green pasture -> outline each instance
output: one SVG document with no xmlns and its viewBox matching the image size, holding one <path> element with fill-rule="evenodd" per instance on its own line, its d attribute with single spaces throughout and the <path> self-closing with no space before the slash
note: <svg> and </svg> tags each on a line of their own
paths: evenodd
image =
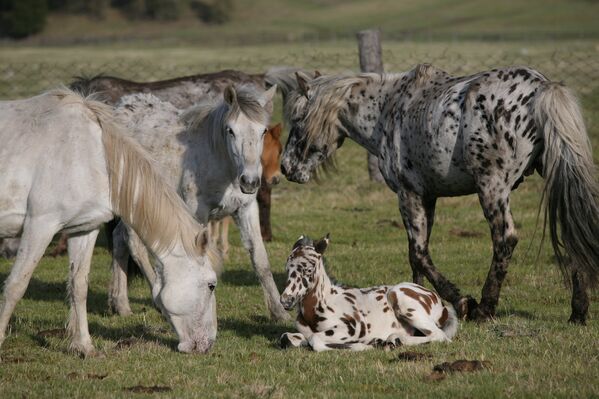
<svg viewBox="0 0 599 399">
<path fill-rule="evenodd" d="M 305 349 L 282 351 L 276 346 L 279 335 L 294 328 L 292 323 L 270 322 L 260 287 L 236 231 L 231 232 L 232 251 L 217 289 L 219 329 L 217 344 L 208 355 L 183 355 L 176 352 L 176 336 L 152 305 L 146 283 L 138 278 L 129 285 L 134 316 L 122 317 L 106 313 L 110 256 L 101 240 L 94 253 L 88 303 L 90 330 L 101 358 L 81 359 L 67 351 L 69 341 L 60 334 L 68 315 L 66 296 L 67 257 L 44 258 L 34 274 L 25 298 L 19 303 L 10 325 L 10 334 L 0 351 L 0 398 L 98 397 L 239 397 L 244 398 L 329 397 L 599 397 L 599 305 L 594 292 L 587 327 L 568 325 L 570 295 L 564 287 L 548 242 L 542 244 L 537 219 L 542 180 L 532 175 L 512 194 L 512 208 L 520 238 L 504 285 L 496 321 L 481 324 L 462 323 L 457 337 L 451 344 L 433 344 L 408 349 L 431 356 L 419 361 L 402 361 L 397 357 L 408 348 L 387 352 L 376 350 L 357 353 L 338 351 L 317 354 Z M 294 241 L 301 233 L 317 237 L 330 231 L 332 241 L 327 254 L 329 273 L 345 284 L 364 286 L 405 281 L 411 279 L 405 234 L 394 195 L 388 188 L 368 181 L 364 150 L 348 140 L 337 155 L 337 171 L 305 186 L 283 181 L 273 192 L 273 230 L 275 240 L 267 245 L 272 270 L 280 289 L 285 280 L 284 263 Z M 357 51 L 353 42 L 218 48 L 141 49 L 97 47 L 48 48 L 0 47 L 0 63 L 37 63 L 41 74 L 50 65 L 86 65 L 93 71 L 117 61 L 160 67 L 155 74 L 161 79 L 181 65 L 197 67 L 198 72 L 229 67 L 258 72 L 278 60 L 332 71 L 357 69 Z M 440 199 L 430 249 L 438 268 L 465 292 L 478 298 L 491 261 L 492 243 L 476 196 Z M 475 69 L 485 63 L 500 63 L 490 57 L 505 53 L 505 63 L 523 56 L 533 64 L 545 62 L 556 51 L 588 55 L 598 51 L 595 41 L 547 43 L 384 43 L 386 60 L 392 69 L 404 68 L 406 60 L 425 63 L 427 54 L 434 54 L 458 68 Z M 595 161 L 599 160 L 599 91 L 594 80 L 586 84 L 573 84 L 581 98 L 594 149 Z M 488 360 L 491 369 L 480 372 L 448 375 L 443 381 L 427 379 L 436 364 L 460 359 Z M 446 48 L 458 50 L 470 64 L 464 65 L 442 55 Z M 0 282 L 6 278 L 12 262 L 0 259 Z M 44 89 L 31 78 L 31 92 Z M 162 392 L 151 393 L 142 387 L 162 387 Z M 280 106 L 274 119 L 280 119 Z"/>
<path fill-rule="evenodd" d="M 599 12 L 599 3 L 595 0 L 457 0 L 451 1 L 439 0 L 279 0 L 234 0 L 230 21 L 223 25 L 208 25 L 201 23 L 184 5 L 180 20 L 154 22 L 146 20 L 130 20 L 114 9 L 106 11 L 104 19 L 94 19 L 79 15 L 50 14 L 46 28 L 42 33 L 27 40 L 28 44 L 63 44 L 110 42 L 150 42 L 174 45 L 182 44 L 218 45 L 284 42 L 353 38 L 356 31 L 379 26 L 389 38 L 407 37 L 425 41 L 430 40 L 474 39 L 497 40 L 564 38 L 599 37 L 599 27 L 596 16 Z M 189 3 L 189 0 L 179 0 L 179 4 Z"/>
</svg>

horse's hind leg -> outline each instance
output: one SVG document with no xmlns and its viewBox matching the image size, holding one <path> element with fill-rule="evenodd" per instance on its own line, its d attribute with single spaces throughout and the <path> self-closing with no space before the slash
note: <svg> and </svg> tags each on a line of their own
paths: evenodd
<svg viewBox="0 0 599 399">
<path fill-rule="evenodd" d="M 589 300 L 587 286 L 585 279 L 581 276 L 579 272 L 574 271 L 572 274 L 572 298 L 571 302 L 572 312 L 569 321 L 571 323 L 584 325 L 586 322 L 586 317 L 588 313 L 589 304 Z"/>
<path fill-rule="evenodd" d="M 9 321 L 18 301 L 22 298 L 28 285 L 34 270 L 59 227 L 54 223 L 50 223 L 46 220 L 26 218 L 16 260 L 5 282 L 3 297 L 0 307 L 0 347 L 5 339 L 6 331 Z"/>
<path fill-rule="evenodd" d="M 128 298 L 128 289 L 127 284 L 128 278 L 127 274 L 128 262 L 130 254 L 127 243 L 127 235 L 126 228 L 123 223 L 118 223 L 116 227 L 112 230 L 112 261 L 111 265 L 112 273 L 109 288 L 108 303 L 110 310 L 122 316 L 124 316 L 132 314 Z"/>
<path fill-rule="evenodd" d="M 452 303 L 457 311 L 466 312 L 467 306 L 474 299 L 462 297 L 458 288 L 437 271 L 432 261 L 428 248 L 429 239 L 432 229 L 435 203 L 435 199 L 426 199 L 419 195 L 411 191 L 400 189 L 398 192 L 400 210 L 408 236 L 409 244 L 409 258 L 412 269 L 415 282 L 422 281 L 421 274 L 424 274 L 431 283 L 442 298 Z"/>
<path fill-rule="evenodd" d="M 68 331 L 72 338 L 70 349 L 79 353 L 85 356 L 89 356 L 95 353 L 88 327 L 87 312 L 86 306 L 88 290 L 88 278 L 93 250 L 99 230 L 97 229 L 86 234 L 68 237 L 68 249 L 70 264 L 68 290 L 71 307 L 68 325 Z"/>
<path fill-rule="evenodd" d="M 480 304 L 477 308 L 470 309 L 469 317 L 475 319 L 486 319 L 494 317 L 499 298 L 501 287 L 506 275 L 510 259 L 518 241 L 509 204 L 510 187 L 493 185 L 491 180 L 484 183 L 480 185 L 479 199 L 483 208 L 484 214 L 490 226 L 493 243 L 493 260 L 482 291 L 482 296 Z"/>
</svg>

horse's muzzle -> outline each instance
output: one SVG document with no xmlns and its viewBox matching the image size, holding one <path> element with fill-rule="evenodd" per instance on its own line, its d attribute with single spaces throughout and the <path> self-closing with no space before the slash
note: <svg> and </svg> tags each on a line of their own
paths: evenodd
<svg viewBox="0 0 599 399">
<path fill-rule="evenodd" d="M 243 193 L 248 194 L 252 194 L 256 193 L 260 185 L 260 178 L 250 178 L 243 174 L 240 178 L 240 188 Z"/>
</svg>

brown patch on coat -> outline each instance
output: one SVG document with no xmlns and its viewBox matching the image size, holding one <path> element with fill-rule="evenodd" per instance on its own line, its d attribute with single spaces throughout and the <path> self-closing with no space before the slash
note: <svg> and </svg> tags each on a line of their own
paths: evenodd
<svg viewBox="0 0 599 399">
<path fill-rule="evenodd" d="M 433 303 L 438 303 L 437 295 L 429 290 L 425 290 L 430 292 L 426 294 L 422 294 L 413 290 L 409 288 L 403 287 L 399 289 L 406 295 L 414 299 L 419 302 L 419 304 L 425 309 L 426 313 L 430 315 Z"/>
<path fill-rule="evenodd" d="M 301 311 L 298 315 L 298 321 L 304 325 L 309 326 L 312 331 L 316 333 L 319 318 L 316 314 L 316 307 L 318 300 L 315 293 L 317 286 L 316 286 L 306 294 L 302 300 Z M 303 324 L 300 320 L 300 316 L 303 320 Z"/>
<path fill-rule="evenodd" d="M 439 328 L 443 328 L 445 325 L 448 319 L 449 315 L 447 310 L 448 309 L 444 307 L 442 313 L 442 314 L 438 320 L 438 324 Z"/>
</svg>

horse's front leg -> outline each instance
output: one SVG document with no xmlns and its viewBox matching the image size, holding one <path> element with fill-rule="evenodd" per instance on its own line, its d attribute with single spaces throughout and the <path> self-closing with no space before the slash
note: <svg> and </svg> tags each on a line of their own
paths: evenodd
<svg viewBox="0 0 599 399">
<path fill-rule="evenodd" d="M 0 347 L 4 341 L 6 332 L 9 321 L 18 301 L 23 297 L 32 275 L 35 269 L 57 230 L 59 229 L 57 224 L 53 221 L 49 221 L 41 218 L 34 218 L 26 217 L 16 259 L 7 278 L 4 283 L 4 289 L 2 301 L 0 304 Z"/>
<path fill-rule="evenodd" d="M 400 212 L 408 235 L 409 245 L 409 258 L 415 282 L 421 281 L 420 273 L 424 274 L 442 298 L 452 303 L 460 316 L 467 315 L 469 307 L 475 306 L 476 302 L 471 297 L 462 297 L 458 288 L 441 274 L 434 266 L 429 252 L 428 245 L 433 223 L 435 202 L 435 198 L 427 198 L 401 187 L 398 192 Z"/>
<path fill-rule="evenodd" d="M 248 205 L 238 210 L 233 216 L 239 228 L 242 241 L 245 248 L 249 251 L 253 266 L 262 286 L 265 296 L 265 301 L 273 319 L 278 320 L 289 320 L 290 316 L 284 309 L 280 303 L 280 295 L 274 281 L 261 235 L 257 203 L 255 199 Z"/>
<path fill-rule="evenodd" d="M 482 291 L 482 296 L 480 304 L 477 308 L 470 309 L 469 318 L 484 320 L 494 317 L 499 298 L 501 287 L 507 273 L 508 265 L 518 240 L 509 204 L 509 197 L 510 189 L 506 187 L 496 187 L 490 181 L 483 185 L 478 185 L 484 188 L 479 191 L 479 199 L 490 227 L 493 243 L 493 260 Z"/>
<path fill-rule="evenodd" d="M 95 354 L 95 350 L 89 332 L 88 325 L 86 304 L 88 291 L 88 278 L 93 250 L 99 230 L 98 229 L 82 235 L 72 236 L 68 237 L 68 251 L 70 264 L 68 290 L 71 307 L 67 330 L 72 338 L 70 349 L 79 353 L 87 357 Z"/>
</svg>

